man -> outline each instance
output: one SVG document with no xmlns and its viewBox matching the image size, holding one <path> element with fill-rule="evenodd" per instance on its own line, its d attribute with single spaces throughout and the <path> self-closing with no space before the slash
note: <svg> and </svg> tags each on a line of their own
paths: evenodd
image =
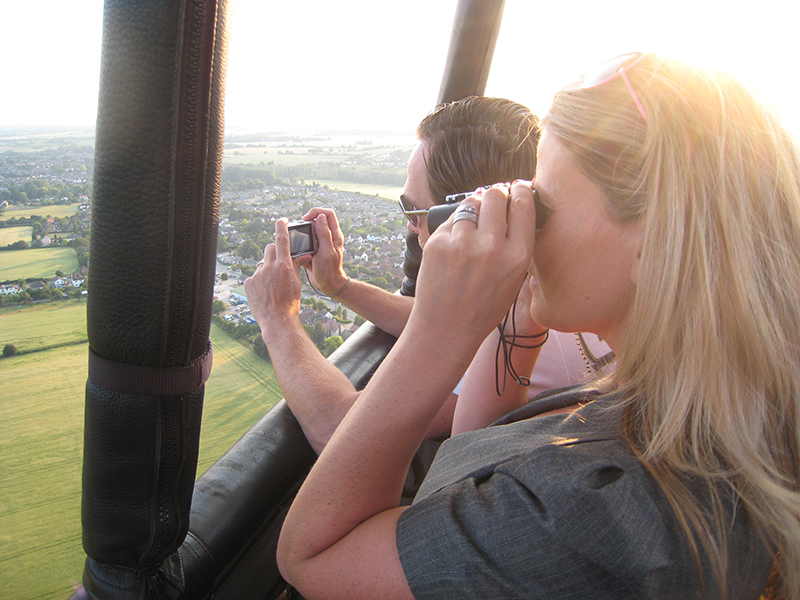
<svg viewBox="0 0 800 600">
<path fill-rule="evenodd" d="M 299 321 L 300 295 L 299 265 L 305 265 L 310 271 L 315 287 L 395 336 L 400 336 L 413 304 L 413 298 L 390 293 L 369 284 L 348 278 L 342 268 L 343 238 L 333 210 L 314 208 L 303 219 L 314 220 L 320 248 L 316 254 L 288 261 L 288 235 L 285 221 L 276 222 L 276 243 L 266 246 L 264 259 L 253 276 L 244 282 L 251 312 L 259 324 L 285 398 L 315 451 L 320 452 L 359 394 L 345 376 L 322 356 L 308 337 Z M 440 106 L 420 123 L 417 132 L 419 142 L 409 161 L 408 174 L 402 198 L 403 211 L 409 219 L 408 231 L 418 233 L 422 248 L 429 237 L 426 210 L 445 201 L 446 195 L 517 179 L 532 179 L 535 174 L 538 118 L 525 107 L 505 99 L 471 97 L 463 100 Z M 457 396 L 452 394 L 427 436 L 432 438 L 449 432 Z"/>
<path fill-rule="evenodd" d="M 422 121 L 417 130 L 418 143 L 409 160 L 407 179 L 401 199 L 401 208 L 408 219 L 408 230 L 418 235 L 420 244 L 423 248 L 429 236 L 426 211 L 435 205 L 443 203 L 447 195 L 516 179 L 532 179 L 535 173 L 538 135 L 538 118 L 525 107 L 505 99 L 473 97 L 441 106 Z M 309 269 L 315 287 L 394 336 L 400 336 L 413 304 L 413 298 L 390 293 L 364 282 L 350 279 L 342 268 L 343 237 L 333 209 L 314 208 L 304 216 L 304 220 L 316 220 L 320 247 L 317 253 L 297 261 Z"/>
</svg>

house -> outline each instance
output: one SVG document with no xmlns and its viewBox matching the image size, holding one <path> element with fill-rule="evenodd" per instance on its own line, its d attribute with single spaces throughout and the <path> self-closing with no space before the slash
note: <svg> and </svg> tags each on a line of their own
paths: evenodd
<svg viewBox="0 0 800 600">
<path fill-rule="evenodd" d="M 340 335 L 341 329 L 341 324 L 333 318 L 326 316 L 323 321 L 323 326 L 326 332 L 326 336 Z"/>
<path fill-rule="evenodd" d="M 14 294 L 18 294 L 23 290 L 16 284 L 2 284 L 0 287 L 0 294 L 5 296 Z"/>
</svg>

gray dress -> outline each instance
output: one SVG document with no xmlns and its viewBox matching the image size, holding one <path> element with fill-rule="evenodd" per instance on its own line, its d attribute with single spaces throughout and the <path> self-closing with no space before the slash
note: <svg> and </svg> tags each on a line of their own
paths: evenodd
<svg viewBox="0 0 800 600">
<path fill-rule="evenodd" d="M 600 398 L 568 415 L 530 416 L 557 406 L 592 400 L 577 387 L 544 394 L 490 428 L 455 436 L 443 444 L 412 506 L 401 516 L 397 529 L 397 543 L 402 564 L 415 598 L 536 599 L 679 599 L 704 598 L 720 598 L 718 587 L 701 549 L 703 583 L 678 523 L 664 493 L 620 438 L 620 412 L 609 398 Z M 773 561 L 754 531 L 744 511 L 728 500 L 724 508 L 733 521 L 729 529 L 728 598 L 758 599 L 764 587 Z"/>
</svg>

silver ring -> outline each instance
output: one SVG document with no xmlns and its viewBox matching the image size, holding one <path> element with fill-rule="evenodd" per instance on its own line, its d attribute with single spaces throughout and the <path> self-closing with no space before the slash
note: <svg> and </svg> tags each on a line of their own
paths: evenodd
<svg viewBox="0 0 800 600">
<path fill-rule="evenodd" d="M 469 220 L 473 222 L 477 225 L 478 223 L 478 216 L 477 211 L 475 212 L 463 210 L 464 211 L 456 211 L 453 221 L 454 223 L 460 220 Z"/>
<path fill-rule="evenodd" d="M 263 259 L 257 263 L 256 268 L 259 266 L 263 265 L 266 262 Z"/>
<path fill-rule="evenodd" d="M 461 213 L 471 213 L 477 216 L 478 215 L 478 211 L 477 207 L 470 205 L 466 205 L 462 204 L 455 210 L 456 214 Z"/>
</svg>

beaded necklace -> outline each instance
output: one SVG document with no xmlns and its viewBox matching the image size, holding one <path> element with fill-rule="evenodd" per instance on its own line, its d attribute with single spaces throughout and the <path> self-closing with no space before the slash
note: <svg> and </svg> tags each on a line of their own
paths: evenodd
<svg viewBox="0 0 800 600">
<path fill-rule="evenodd" d="M 578 347 L 586 365 L 588 374 L 593 380 L 597 380 L 598 376 L 604 376 L 603 369 L 611 364 L 616 358 L 615 353 L 611 351 L 600 357 L 595 357 L 586 343 L 582 333 L 576 332 L 575 336 Z"/>
</svg>

